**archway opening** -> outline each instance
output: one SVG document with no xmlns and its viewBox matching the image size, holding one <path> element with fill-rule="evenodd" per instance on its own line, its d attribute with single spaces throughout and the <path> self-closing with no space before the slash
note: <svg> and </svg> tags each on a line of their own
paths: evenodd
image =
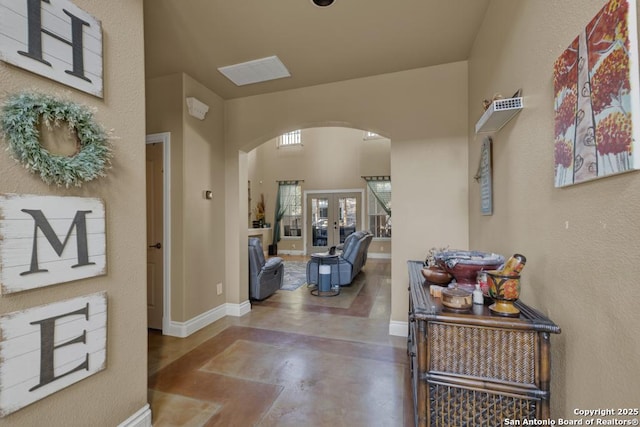
<svg viewBox="0 0 640 427">
<path fill-rule="evenodd" d="M 375 235 L 369 256 L 376 258 L 391 258 L 391 220 L 390 215 L 371 192 L 365 178 L 373 176 L 390 178 L 390 139 L 369 131 L 339 126 L 327 127 L 311 127 L 286 133 L 270 139 L 247 153 L 247 222 L 250 229 L 265 226 L 276 232 L 280 239 L 273 239 L 273 234 L 261 233 L 269 238 L 271 244 L 277 243 L 277 249 L 279 254 L 306 255 L 320 248 L 340 244 L 343 238 L 355 229 L 367 230 Z M 295 183 L 299 187 L 288 200 L 291 205 L 276 228 L 276 206 L 285 202 L 276 200 L 279 183 Z M 336 231 L 334 240 L 327 231 L 329 218 Z M 332 210 L 328 204 L 336 204 L 335 215 L 327 216 Z M 340 197 L 339 194 L 352 194 L 352 197 Z M 320 193 L 324 197 L 313 197 Z"/>
</svg>

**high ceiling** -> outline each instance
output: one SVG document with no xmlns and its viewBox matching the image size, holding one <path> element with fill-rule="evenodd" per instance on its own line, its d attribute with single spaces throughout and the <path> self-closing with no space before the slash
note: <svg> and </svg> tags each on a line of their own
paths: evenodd
<svg viewBox="0 0 640 427">
<path fill-rule="evenodd" d="M 487 7 L 489 0 L 336 0 L 333 5 L 323 8 L 315 6 L 311 0 L 144 0 L 146 59 L 146 76 L 151 78 L 184 71 L 225 99 L 261 94 L 459 61 L 467 58 Z M 239 87 L 230 82 L 217 69 L 221 67 L 266 57 L 277 55 L 291 73 L 291 77 Z"/>
</svg>

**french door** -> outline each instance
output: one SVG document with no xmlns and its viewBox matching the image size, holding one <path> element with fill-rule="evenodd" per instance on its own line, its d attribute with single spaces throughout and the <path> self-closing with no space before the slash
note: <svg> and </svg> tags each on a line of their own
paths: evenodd
<svg viewBox="0 0 640 427">
<path fill-rule="evenodd" d="M 358 192 L 338 192 L 334 193 L 307 193 L 306 225 L 307 235 L 307 253 L 323 252 L 334 246 L 341 244 L 348 235 L 361 228 L 361 214 L 360 214 L 362 194 Z"/>
</svg>

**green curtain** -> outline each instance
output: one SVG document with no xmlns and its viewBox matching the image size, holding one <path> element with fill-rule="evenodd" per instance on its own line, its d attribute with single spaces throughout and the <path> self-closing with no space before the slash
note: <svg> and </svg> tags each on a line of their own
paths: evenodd
<svg viewBox="0 0 640 427">
<path fill-rule="evenodd" d="M 277 246 L 277 242 L 281 240 L 280 233 L 280 222 L 282 218 L 291 204 L 295 197 L 295 191 L 290 190 L 287 192 L 282 190 L 287 186 L 292 186 L 294 187 L 298 185 L 298 181 L 278 181 L 278 187 L 275 204 L 274 227 L 272 244 Z M 284 192 L 288 193 L 285 195 L 281 194 Z"/>
<path fill-rule="evenodd" d="M 374 196 L 387 215 L 391 216 L 391 182 L 390 177 L 386 176 L 375 176 L 371 177 L 367 176 L 363 177 L 366 181 L 368 186 L 371 190 Z"/>
</svg>

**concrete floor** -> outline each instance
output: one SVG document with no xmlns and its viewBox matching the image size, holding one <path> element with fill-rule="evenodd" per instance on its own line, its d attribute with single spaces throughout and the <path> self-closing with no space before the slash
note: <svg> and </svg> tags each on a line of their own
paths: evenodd
<svg viewBox="0 0 640 427">
<path fill-rule="evenodd" d="M 342 287 L 340 296 L 323 298 L 310 295 L 309 289 L 305 285 L 295 291 L 280 291 L 262 302 L 253 302 L 251 313 L 240 318 L 226 317 L 184 339 L 163 336 L 154 330 L 149 332 L 149 399 L 152 409 L 154 426 L 243 426 L 371 426 L 398 427 L 413 426 L 413 412 L 405 338 L 388 336 L 391 288 L 389 260 L 368 260 L 363 270 L 349 287 Z M 283 256 L 290 260 L 302 258 Z"/>
</svg>

